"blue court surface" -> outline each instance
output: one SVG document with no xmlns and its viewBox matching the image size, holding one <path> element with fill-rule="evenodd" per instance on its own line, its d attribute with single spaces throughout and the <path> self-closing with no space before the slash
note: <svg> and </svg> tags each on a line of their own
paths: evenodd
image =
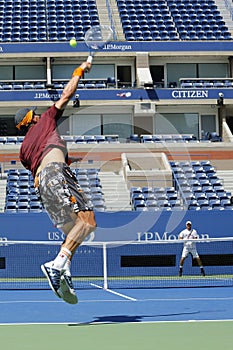
<svg viewBox="0 0 233 350">
<path fill-rule="evenodd" d="M 200 288 L 139 289 L 109 290 L 100 289 L 97 285 L 95 289 L 77 291 L 79 299 L 79 303 L 75 305 L 70 305 L 59 299 L 50 290 L 30 291 L 0 291 L 0 324 L 59 324 L 82 325 L 98 324 L 131 323 L 175 322 L 184 321 L 214 321 L 233 320 L 233 287 Z"/>
</svg>

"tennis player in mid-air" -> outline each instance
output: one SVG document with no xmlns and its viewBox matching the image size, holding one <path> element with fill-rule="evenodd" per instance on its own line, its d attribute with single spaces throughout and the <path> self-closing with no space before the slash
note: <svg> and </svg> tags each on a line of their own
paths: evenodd
<svg viewBox="0 0 233 350">
<path fill-rule="evenodd" d="M 93 209 L 84 194 L 77 180 L 69 166 L 70 162 L 67 149 L 66 144 L 59 134 L 57 127 L 57 122 L 61 117 L 65 107 L 76 91 L 78 83 L 85 70 L 91 70 L 91 63 L 87 62 L 83 62 L 79 67 L 75 69 L 71 79 L 65 87 L 59 100 L 40 116 L 36 114 L 36 107 L 19 109 L 15 116 L 16 128 L 22 132 L 25 136 L 20 151 L 20 159 L 23 165 L 32 172 L 35 181 L 35 185 L 45 208 L 54 224 L 63 231 L 66 236 L 59 253 L 52 261 L 45 263 L 40 267 L 47 278 L 51 288 L 57 296 L 69 303 L 74 304 L 78 301 L 71 278 L 70 267 L 72 258 L 76 250 L 83 241 L 96 227 L 96 223 Z"/>
<path fill-rule="evenodd" d="M 197 261 L 199 268 L 200 266 L 200 271 L 202 276 L 205 276 L 205 273 L 202 262 L 200 258 L 196 248 L 196 242 L 192 241 L 199 238 L 196 230 L 192 228 L 192 224 L 191 221 L 187 221 L 186 224 L 186 228 L 180 232 L 180 233 L 178 237 L 179 239 L 184 240 L 184 246 L 182 251 L 182 255 L 180 260 L 179 275 L 181 277 L 183 273 L 183 268 L 184 262 L 188 255 L 189 254 L 191 254 L 193 258 Z"/>
</svg>

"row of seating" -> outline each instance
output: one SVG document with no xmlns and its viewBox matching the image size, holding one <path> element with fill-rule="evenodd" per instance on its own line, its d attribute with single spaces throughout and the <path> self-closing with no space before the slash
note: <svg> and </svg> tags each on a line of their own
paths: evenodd
<svg viewBox="0 0 233 350">
<path fill-rule="evenodd" d="M 130 191 L 130 202 L 133 210 L 139 211 L 158 210 L 182 210 L 186 208 L 188 210 L 233 210 L 233 207 L 231 199 L 231 193 L 226 191 L 221 181 L 217 176 L 215 170 L 211 165 L 209 161 L 205 161 L 201 162 L 170 162 L 171 167 L 174 175 L 174 187 L 165 188 L 163 187 L 158 188 L 144 187 L 132 187 Z"/>
<path fill-rule="evenodd" d="M 25 90 L 44 89 L 48 88 L 53 89 L 63 89 L 66 85 L 68 81 L 56 81 L 52 82 L 52 84 L 48 86 L 45 82 L 41 81 L 41 82 L 37 81 L 39 82 L 0 82 L 0 90 Z M 113 77 L 108 77 L 107 79 L 103 80 L 100 79 L 96 80 L 80 80 L 78 85 L 78 89 L 100 89 L 112 87 L 116 87 L 116 79 Z"/>
<path fill-rule="evenodd" d="M 136 134 L 131 134 L 128 140 L 128 142 L 132 142 L 149 143 L 168 142 L 188 142 L 195 141 L 197 140 L 195 136 L 191 134 L 152 134 L 154 135 L 148 134 L 144 134 L 140 135 Z"/>
<path fill-rule="evenodd" d="M 132 134 L 127 140 L 127 142 L 151 143 L 172 142 L 202 142 L 221 142 L 222 138 L 216 133 L 218 132 L 206 132 L 201 140 L 197 140 L 197 139 L 194 135 L 190 134 L 172 134 L 162 135 L 158 134 L 150 135 L 144 135 Z"/>
<path fill-rule="evenodd" d="M 63 139 L 68 143 L 87 144 L 91 144 L 110 143 L 119 143 L 119 135 L 76 135 L 78 136 L 72 135 L 62 135 Z M 22 136 L 0 136 L 0 145 L 21 144 L 23 141 L 24 137 Z"/>
<path fill-rule="evenodd" d="M 160 134 L 152 135 L 143 135 L 133 134 L 128 138 L 127 138 L 126 142 L 131 143 L 150 143 L 173 142 L 180 142 L 178 143 L 186 142 L 184 143 L 191 142 L 200 142 L 192 135 L 182 135 L 178 134 L 158 135 Z M 80 135 L 76 136 L 72 135 L 63 135 L 62 137 L 66 142 L 74 144 L 89 144 L 112 143 L 120 143 L 119 135 Z M 24 138 L 23 136 L 0 136 L 0 145 L 22 144 Z M 206 132 L 203 136 L 202 142 L 222 142 L 222 138 L 215 132 Z"/>
<path fill-rule="evenodd" d="M 28 201 L 22 202 L 12 201 L 8 199 L 5 205 L 5 212 L 8 213 L 23 213 L 21 212 L 28 213 L 28 212 L 39 213 L 45 211 L 44 207 L 43 206 L 40 201 L 26 202 Z M 105 211 L 106 209 L 105 203 L 103 199 L 99 199 L 97 200 L 90 200 L 93 206 L 93 209 L 97 211 Z"/>
<path fill-rule="evenodd" d="M 233 81 L 225 79 L 215 80 L 211 79 L 209 80 L 205 80 L 197 79 L 199 80 L 182 79 L 180 85 L 181 88 L 233 88 Z M 44 89 L 49 88 L 45 82 L 0 82 L 0 90 L 25 90 Z M 112 87 L 116 87 L 116 79 L 113 77 L 109 77 L 105 80 L 86 80 L 88 81 L 80 80 L 78 85 L 78 89 L 100 89 Z M 63 89 L 67 83 L 67 81 L 56 81 L 52 83 L 50 88 L 59 89 Z M 175 82 L 171 82 L 168 87 L 173 88 L 178 86 Z"/>
<path fill-rule="evenodd" d="M 43 205 L 39 200 L 34 187 L 34 181 L 31 172 L 25 169 L 10 169 L 7 173 L 6 202 L 5 200 L 5 212 L 9 212 L 13 213 L 20 212 L 40 212 L 44 211 Z M 105 211 L 106 209 L 101 183 L 98 174 L 98 169 L 72 169 L 77 178 L 86 196 L 90 202 L 93 206 L 94 210 Z"/>
<path fill-rule="evenodd" d="M 177 190 L 178 190 L 183 200 L 184 205 L 189 209 L 198 210 L 202 209 L 206 210 L 217 209 L 223 210 L 224 209 L 228 209 L 232 210 L 233 208 L 231 201 L 231 193 L 225 191 L 222 181 L 218 177 L 214 168 L 209 161 L 204 162 L 171 162 L 171 165 Z"/>
<path fill-rule="evenodd" d="M 44 207 L 38 198 L 34 188 L 33 183 L 30 183 L 27 187 L 25 184 L 18 187 L 16 184 L 9 181 L 7 185 L 7 191 L 5 205 L 5 212 L 17 213 L 18 212 L 40 212 L 44 211 Z M 93 206 L 94 210 L 103 211 L 107 210 L 105 204 L 104 197 L 100 183 L 95 182 L 92 188 L 92 184 L 86 181 L 85 183 L 80 180 L 80 184 L 86 196 L 89 201 Z"/>
<path fill-rule="evenodd" d="M 180 37 L 183 40 L 224 40 L 228 40 L 232 38 L 227 26 L 222 17 L 218 9 L 212 6 L 212 8 L 206 3 L 202 6 L 192 6 L 192 4 L 188 3 L 181 6 L 171 1 L 170 7 L 171 13 Z"/>
<path fill-rule="evenodd" d="M 21 90 L 38 89 L 45 89 L 45 83 L 43 82 L 13 82 L 15 83 L 0 82 L 0 90 Z"/>
<path fill-rule="evenodd" d="M 173 0 L 141 1 L 126 1 L 118 0 L 117 4 L 126 40 L 134 41 L 137 40 L 208 40 L 227 40 L 231 39 L 231 34 L 226 26 L 218 9 L 215 4 L 203 3 L 193 3 L 187 2 L 181 3 L 177 3 Z M 2 0 L 0 4 L 0 40 L 4 42 L 51 41 L 66 41 L 75 36 L 78 41 L 83 41 L 85 32 L 92 26 L 99 24 L 99 17 L 95 0 L 78 0 L 40 1 L 37 3 L 29 1 L 19 2 L 10 2 Z"/>
<path fill-rule="evenodd" d="M 130 190 L 130 201 L 132 209 L 137 211 L 140 210 L 183 210 L 183 205 L 182 201 L 174 187 L 166 187 L 168 188 L 160 187 L 132 187 Z"/>
<path fill-rule="evenodd" d="M 181 81 L 180 87 L 183 88 L 225 88 L 232 88 L 233 86 L 233 81 L 229 80 L 212 80 L 214 79 L 206 80 L 191 80 L 189 79 L 185 80 L 185 79 Z"/>
<path fill-rule="evenodd" d="M 110 143 L 118 143 L 120 142 L 119 137 L 119 135 L 88 135 L 74 136 L 70 135 L 72 136 L 63 136 L 63 138 L 67 141 L 65 142 L 80 144 L 91 144 Z"/>
<path fill-rule="evenodd" d="M 4 42 L 39 41 L 54 41 L 58 40 L 62 41 L 66 41 L 74 37 L 79 41 L 83 41 L 85 33 L 90 27 L 99 24 L 99 18 L 96 3 L 94 0 L 72 0 L 70 1 L 62 0 L 58 2 L 52 1 L 42 1 L 38 2 L 24 1 L 22 4 L 18 2 L 14 3 L 3 1 L 0 4 L 0 23 L 0 40 Z"/>
<path fill-rule="evenodd" d="M 213 40 L 227 40 L 231 39 L 231 35 L 216 5 L 207 3 L 201 5 L 199 4 L 183 3 L 179 4 L 173 1 L 141 2 L 126 0 L 127 1 L 118 0 L 117 3 L 122 25 L 126 40 Z"/>
</svg>

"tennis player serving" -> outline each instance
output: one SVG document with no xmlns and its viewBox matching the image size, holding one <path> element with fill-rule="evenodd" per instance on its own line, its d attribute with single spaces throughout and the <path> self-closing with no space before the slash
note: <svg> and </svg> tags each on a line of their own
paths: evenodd
<svg viewBox="0 0 233 350">
<path fill-rule="evenodd" d="M 196 248 L 196 244 L 193 240 L 197 239 L 198 237 L 197 231 L 194 229 L 192 229 L 192 225 L 191 221 L 187 221 L 186 224 L 186 229 L 180 232 L 179 237 L 177 238 L 184 240 L 184 245 L 181 258 L 180 261 L 179 276 L 181 277 L 183 273 L 183 268 L 184 262 L 188 255 L 190 253 L 195 260 L 196 258 L 198 265 L 199 265 L 202 276 L 205 276 L 205 272 L 200 258 Z"/>
<path fill-rule="evenodd" d="M 76 250 L 83 241 L 96 227 L 96 223 L 92 206 L 88 201 L 72 171 L 69 166 L 71 160 L 69 159 L 66 144 L 59 134 L 57 127 L 57 122 L 61 117 L 67 104 L 74 94 L 77 88 L 78 83 L 84 72 L 91 69 L 91 62 L 83 62 L 79 67 L 75 69 L 71 79 L 65 87 L 59 100 L 40 116 L 36 114 L 36 107 L 19 109 L 15 116 L 16 128 L 22 132 L 25 136 L 20 151 L 20 159 L 25 168 L 31 171 L 35 181 L 35 186 L 37 189 L 43 204 L 48 214 L 55 225 L 64 232 L 66 237 L 61 246 L 59 254 L 52 261 L 44 263 L 41 268 L 48 280 L 50 287 L 58 297 L 71 304 L 75 304 L 78 300 L 74 288 L 71 277 L 70 268 L 72 258 Z"/>
</svg>

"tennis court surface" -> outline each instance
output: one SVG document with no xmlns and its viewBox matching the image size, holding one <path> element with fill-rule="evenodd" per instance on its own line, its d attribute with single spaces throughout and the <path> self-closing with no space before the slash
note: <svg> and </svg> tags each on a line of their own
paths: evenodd
<svg viewBox="0 0 233 350">
<path fill-rule="evenodd" d="M 155 349 L 183 349 L 187 348 L 194 349 L 198 347 L 202 349 L 232 349 L 233 335 L 232 329 L 233 325 L 233 287 L 217 287 L 215 288 L 191 288 L 125 289 L 110 290 L 96 289 L 78 291 L 79 303 L 75 305 L 69 305 L 57 299 L 53 292 L 48 290 L 20 291 L 0 291 L 0 332 L 2 348 L 11 349 L 61 349 L 65 347 L 92 349 Z"/>
<path fill-rule="evenodd" d="M 187 259 L 183 277 L 178 277 L 178 263 L 182 245 L 176 242 L 160 242 L 156 245 L 143 242 L 139 244 L 99 243 L 81 246 L 73 263 L 74 273 L 74 282 L 80 303 L 71 306 L 55 296 L 48 286 L 47 281 L 42 275 L 39 265 L 55 254 L 59 244 L 44 242 L 8 242 L 0 247 L 1 256 L 0 283 L 0 339 L 2 348 L 15 350 L 60 349 L 67 348 L 139 350 L 144 349 L 207 349 L 216 350 L 222 347 L 227 350 L 233 350 L 233 290 L 232 239 L 211 240 L 199 242 L 199 249 L 205 261 L 206 278 L 201 276 L 199 267 L 195 265 L 191 258 Z"/>
</svg>

